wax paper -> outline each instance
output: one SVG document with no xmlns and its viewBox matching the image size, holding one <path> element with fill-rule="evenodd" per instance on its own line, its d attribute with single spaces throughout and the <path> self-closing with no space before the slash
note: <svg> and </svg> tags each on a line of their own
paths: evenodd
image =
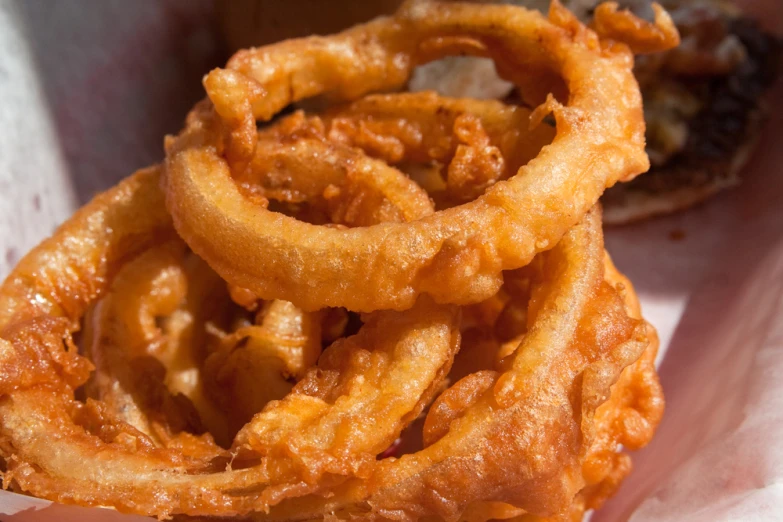
<svg viewBox="0 0 783 522">
<path fill-rule="evenodd" d="M 641 296 L 646 317 L 658 328 L 662 341 L 660 373 L 667 400 L 667 412 L 652 444 L 634 455 L 634 470 L 617 496 L 592 518 L 599 522 L 706 521 L 714 522 L 783 520 L 783 194 L 783 86 L 778 86 L 771 97 L 770 120 L 740 187 L 680 215 L 607 231 L 607 246 L 619 268 L 631 278 Z M 178 130 L 187 108 L 202 95 L 199 77 L 220 60 L 220 50 L 212 28 L 211 3 L 206 1 L 162 0 L 0 0 L 0 278 L 7 274 L 19 258 L 98 191 L 107 188 L 132 171 L 162 158 L 162 135 Z M 7 492 L 0 492 L 0 520 L 5 522 L 50 521 L 124 522 L 149 520 L 104 509 L 64 506 Z M 774 29 L 783 29 L 783 3 L 778 0 L 744 0 L 743 5 Z"/>
</svg>

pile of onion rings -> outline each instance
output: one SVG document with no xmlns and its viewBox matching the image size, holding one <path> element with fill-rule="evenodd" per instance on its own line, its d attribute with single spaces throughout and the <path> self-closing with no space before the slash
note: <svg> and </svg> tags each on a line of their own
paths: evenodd
<svg viewBox="0 0 783 522">
<path fill-rule="evenodd" d="M 636 450 L 649 442 L 663 412 L 663 399 L 653 364 L 657 347 L 655 332 L 642 318 L 631 284 L 615 270 L 603 248 L 599 196 L 609 186 L 646 170 L 640 93 L 631 72 L 634 51 L 650 52 L 677 44 L 677 32 L 660 8 L 654 24 L 643 22 L 609 4 L 596 10 L 594 28 L 585 27 L 555 0 L 548 17 L 516 7 L 409 2 L 398 13 L 329 37 L 312 37 L 241 52 L 205 78 L 208 99 L 194 107 L 181 134 L 167 138 L 165 164 L 140 171 L 83 207 L 49 239 L 25 257 L 0 288 L 0 445 L 4 487 L 56 501 L 147 515 L 289 520 L 334 519 L 575 520 L 613 494 L 631 466 L 623 447 Z M 415 66 L 456 52 L 492 57 L 502 75 L 518 85 L 529 107 L 439 96 L 435 93 L 397 93 Z M 312 97 L 323 110 L 277 115 L 290 104 Z"/>
</svg>

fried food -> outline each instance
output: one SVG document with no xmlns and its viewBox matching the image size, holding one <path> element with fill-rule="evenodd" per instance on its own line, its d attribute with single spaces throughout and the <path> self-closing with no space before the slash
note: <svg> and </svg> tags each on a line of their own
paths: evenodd
<svg viewBox="0 0 783 522">
<path fill-rule="evenodd" d="M 455 519 L 467 509 L 489 501 L 507 503 L 537 516 L 566 512 L 575 496 L 585 485 L 583 466 L 595 438 L 595 408 L 600 405 L 624 368 L 638 359 L 649 343 L 644 322 L 628 317 L 625 302 L 614 287 L 605 281 L 599 212 L 591 212 L 580 225 L 571 230 L 554 249 L 542 255 L 531 269 L 532 275 L 527 330 L 515 350 L 491 369 L 476 372 L 460 380 L 437 399 L 425 420 L 425 449 L 413 454 L 381 461 L 371 481 L 372 489 L 360 485 L 373 514 L 386 518 L 417 518 L 434 514 L 444 519 Z M 644 437 L 648 434 L 629 422 L 627 438 Z M 639 416 L 657 423 L 660 409 L 653 412 L 634 410 Z M 352 516 L 363 511 L 356 504 L 347 510 Z"/>
<path fill-rule="evenodd" d="M 87 379 L 89 363 L 72 350 L 63 352 L 61 343 L 68 340 L 90 300 L 80 295 L 84 285 L 93 284 L 93 295 L 102 294 L 109 277 L 74 281 L 92 259 L 104 259 L 97 273 L 126 260 L 128 244 L 151 246 L 122 269 L 112 287 L 121 288 L 123 271 L 135 272 L 160 256 L 169 266 L 176 253 L 152 246 L 141 226 L 107 232 L 100 224 L 142 211 L 150 215 L 148 232 L 166 233 L 166 215 L 155 217 L 157 170 L 137 174 L 84 209 L 54 237 L 27 257 L 2 290 L 3 310 L 17 319 L 3 324 L 5 401 L 0 405 L 7 463 L 6 483 L 38 496 L 87 505 L 110 505 L 126 511 L 164 516 L 171 513 L 234 515 L 270 509 L 271 518 L 297 518 L 332 513 L 384 517 L 402 509 L 411 519 L 424 514 L 455 515 L 491 498 L 537 514 L 560 512 L 590 483 L 601 483 L 617 466 L 595 447 L 614 453 L 618 440 L 646 443 L 662 407 L 659 389 L 645 390 L 645 378 L 655 383 L 654 373 L 635 376 L 632 365 L 620 379 L 629 381 L 606 422 L 595 411 L 622 370 L 638 359 L 648 342 L 646 326 L 622 298 L 633 300 L 631 287 L 617 287 L 610 272 L 605 283 L 599 212 L 595 211 L 552 250 L 525 269 L 530 286 L 526 331 L 515 349 L 500 360 L 494 370 L 478 368 L 439 396 L 425 419 L 425 449 L 398 459 L 374 459 L 441 389 L 458 344 L 457 316 L 449 307 L 420 302 L 408 312 L 373 312 L 358 334 L 333 344 L 284 400 L 271 402 L 238 433 L 229 452 L 214 445 L 209 434 L 152 437 L 117 414 L 127 412 L 98 395 L 81 403 L 73 391 Z M 95 257 L 69 258 L 67 248 L 89 223 L 97 223 Z M 42 280 L 37 270 L 52 251 L 66 254 L 59 265 L 44 264 L 51 288 L 28 286 Z M 145 350 L 173 341 L 171 335 L 147 344 Z M 626 412 L 649 423 L 617 421 Z M 9 369 L 26 367 L 25 374 L 14 379 Z M 484 464 L 475 469 L 459 464 L 466 459 Z M 527 437 L 529 431 L 549 433 L 552 438 Z M 453 489 L 449 503 L 432 502 Z M 576 376 L 582 381 L 578 398 L 573 396 Z M 478 447 L 487 452 L 483 461 L 474 459 Z M 432 486 L 442 483 L 444 489 L 434 496 Z M 595 436 L 599 429 L 621 431 Z M 21 299 L 35 290 L 36 300 Z M 323 499 L 324 487 L 335 494 Z M 100 350 L 119 348 L 111 342 Z M 652 413 L 640 405 L 653 403 Z"/>
<path fill-rule="evenodd" d="M 391 18 L 382 18 L 331 37 L 294 40 L 237 53 L 225 69 L 212 70 L 204 82 L 215 112 L 201 106 L 190 115 L 185 131 L 168 143 L 164 180 L 167 204 L 179 235 L 225 279 L 266 299 L 285 298 L 308 310 L 340 305 L 355 311 L 410 308 L 420 294 L 431 296 L 436 302 L 464 304 L 488 298 L 500 289 L 502 271 L 522 267 L 538 252 L 548 249 L 592 206 L 607 187 L 645 171 L 649 166 L 644 150 L 644 126 L 637 86 L 631 71 L 633 61 L 628 46 L 650 46 L 650 34 L 660 35 L 662 49 L 677 44 L 677 33 L 664 13 L 655 25 L 639 22 L 638 27 L 610 23 L 623 12 L 602 12 L 602 19 L 622 41 L 600 39 L 600 35 L 587 29 L 555 1 L 548 20 L 533 12 L 508 6 L 447 5 L 412 2 Z M 347 230 L 310 224 L 269 210 L 243 197 L 232 177 L 250 169 L 260 138 L 255 120 L 268 120 L 291 102 L 322 94 L 352 100 L 372 91 L 398 89 L 406 82 L 414 65 L 458 51 L 489 56 L 540 107 L 534 111 L 533 124 L 552 113 L 557 127 L 552 142 L 508 179 L 494 184 L 476 199 L 408 223 L 387 223 Z M 569 98 L 547 97 L 541 86 L 563 82 Z M 366 292 L 348 293 L 347 288 L 364 288 Z"/>
<path fill-rule="evenodd" d="M 661 0 L 682 35 L 682 45 L 669 51 L 640 57 L 635 64 L 634 73 L 641 85 L 646 126 L 646 143 L 652 167 L 647 174 L 610 188 L 602 198 L 605 224 L 620 225 L 690 208 L 724 190 L 741 184 L 743 168 L 752 156 L 759 135 L 768 117 L 768 91 L 780 76 L 782 47 L 780 37 L 764 30 L 760 22 L 743 13 L 740 2 L 717 0 Z M 458 58 L 426 65 L 415 73 L 410 85 L 411 90 L 435 89 L 450 96 L 470 96 L 484 98 L 517 98 L 513 85 L 498 77 L 486 59 Z M 587 23 L 599 2 L 595 0 L 571 0 L 564 3 Z M 627 0 L 621 4 L 638 13 L 653 14 L 648 0 Z M 535 0 L 515 0 L 508 2 L 545 11 L 550 2 Z"/>
<path fill-rule="evenodd" d="M 147 264 L 147 248 L 174 234 L 161 200 L 158 168 L 140 172 L 86 206 L 52 238 L 28 255 L 0 290 L 3 318 L 3 400 L 0 409 L 7 464 L 4 482 L 41 497 L 86 505 L 109 505 L 124 511 L 163 516 L 173 513 L 232 515 L 263 509 L 288 495 L 313 492 L 340 475 L 362 474 L 397 437 L 409 418 L 415 418 L 436 392 L 458 346 L 457 308 L 432 304 L 425 298 L 408 311 L 371 313 L 357 335 L 341 338 L 331 345 L 283 400 L 270 402 L 236 436 L 232 453 L 215 445 L 210 434 L 194 435 L 183 426 L 143 416 L 160 394 L 160 372 L 132 373 L 133 366 L 98 362 L 99 379 L 110 370 L 131 370 L 130 378 L 157 379 L 152 386 L 134 383 L 130 394 L 144 395 L 136 408 L 128 408 L 128 401 L 99 389 L 82 403 L 74 393 L 89 377 L 92 364 L 77 353 L 71 338 L 88 306 L 107 290 L 108 283 L 127 258 L 140 254 L 130 265 Z M 158 308 L 122 301 L 117 305 L 152 314 L 165 313 L 176 298 L 152 293 L 149 298 Z M 124 344 L 100 340 L 101 348 L 92 346 L 91 355 L 123 349 L 130 360 L 135 343 Z M 155 414 L 166 415 L 170 401 L 163 400 Z M 236 490 L 253 485 L 253 493 L 237 494 Z M 260 378 L 270 370 L 262 367 L 253 377 Z M 152 351 L 156 342 L 146 342 L 142 349 Z M 122 375 L 114 375 L 113 384 L 125 382 Z M 139 275 L 137 286 L 146 281 Z"/>
<path fill-rule="evenodd" d="M 600 207 L 594 204 L 605 187 L 646 167 L 638 89 L 630 73 L 632 51 L 670 45 L 677 37 L 663 10 L 651 25 L 609 7 L 597 13 L 597 32 L 585 27 L 555 2 L 549 20 L 518 8 L 410 3 L 395 15 L 325 39 L 312 38 L 245 52 L 204 80 L 210 98 L 194 107 L 181 134 L 167 139 L 165 165 L 142 170 L 93 200 L 23 260 L 0 288 L 0 452 L 5 462 L 3 487 L 56 501 L 155 516 L 242 518 L 252 520 L 472 520 L 580 517 L 612 495 L 631 466 L 620 445 L 636 450 L 651 440 L 664 403 L 653 365 L 657 343 L 654 330 L 642 319 L 632 285 L 615 270 L 603 248 Z M 492 101 L 445 98 L 433 93 L 368 94 L 403 84 L 414 64 L 456 51 L 491 56 L 539 107 L 533 111 Z M 318 113 L 298 111 L 256 128 L 290 102 L 327 92 L 344 99 Z M 542 123 L 553 113 L 556 127 Z"/>
</svg>

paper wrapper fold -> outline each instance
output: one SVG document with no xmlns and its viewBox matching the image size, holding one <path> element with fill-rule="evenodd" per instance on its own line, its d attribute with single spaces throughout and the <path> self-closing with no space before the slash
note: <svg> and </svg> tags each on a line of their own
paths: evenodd
<svg viewBox="0 0 783 522">
<path fill-rule="evenodd" d="M 686 521 L 690 522 L 783 521 L 783 146 L 783 85 L 770 98 L 777 105 L 741 187 L 683 215 L 607 231 L 607 245 L 619 268 L 629 276 L 640 293 L 646 317 L 658 328 L 663 344 L 660 373 L 667 399 L 667 412 L 652 444 L 634 456 L 634 471 L 620 491 L 592 520 L 604 522 Z M 41 0 L 0 0 L 0 253 L 0 277 L 4 277 L 23 254 L 61 223 L 77 206 L 137 168 L 161 159 L 163 134 L 176 131 L 188 107 L 201 95 L 199 76 L 217 63 L 215 45 L 210 29 L 211 3 L 169 0 L 45 2 Z M 119 522 L 149 520 L 108 510 L 64 506 L 7 492 L 0 492 L 0 520 L 5 522 L 50 521 Z M 744 3 L 769 25 L 783 28 L 783 4 L 776 0 L 748 0 Z"/>
</svg>

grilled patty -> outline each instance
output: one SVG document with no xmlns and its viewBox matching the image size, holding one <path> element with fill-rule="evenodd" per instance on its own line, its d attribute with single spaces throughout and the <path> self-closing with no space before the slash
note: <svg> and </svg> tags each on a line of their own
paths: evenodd
<svg viewBox="0 0 783 522">
<path fill-rule="evenodd" d="M 748 158 L 765 119 L 764 95 L 779 73 L 781 46 L 778 40 L 761 30 L 756 21 L 715 8 L 684 13 L 676 9 L 672 12 L 683 34 L 683 44 L 678 51 L 667 53 L 661 63 L 652 64 L 653 71 L 645 71 L 646 62 L 639 63 L 639 74 L 645 106 L 648 148 L 652 166 L 650 171 L 628 183 L 615 186 L 604 195 L 605 221 L 609 223 L 623 223 L 679 210 L 700 202 L 722 189 L 738 184 L 740 171 Z"/>
</svg>

